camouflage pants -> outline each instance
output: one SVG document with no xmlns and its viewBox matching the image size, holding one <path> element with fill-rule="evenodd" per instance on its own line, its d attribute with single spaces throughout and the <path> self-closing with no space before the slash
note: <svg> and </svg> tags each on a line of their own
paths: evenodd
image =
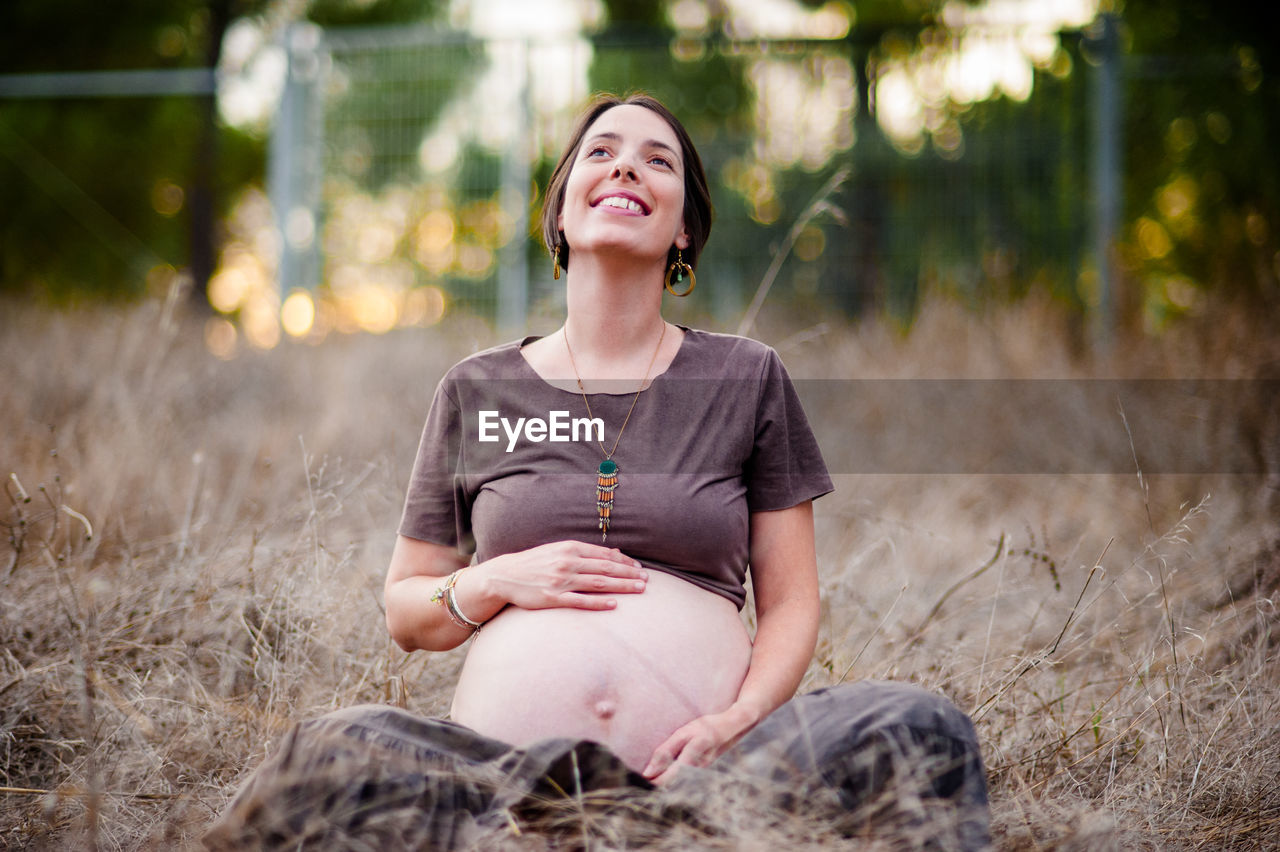
<svg viewBox="0 0 1280 852">
<path fill-rule="evenodd" d="M 642 846 L 648 829 L 689 820 L 707 820 L 715 798 L 743 791 L 753 813 L 762 808 L 817 815 L 845 835 L 894 831 L 898 848 L 985 849 L 990 845 L 985 775 L 972 722 L 948 700 L 909 684 L 866 681 L 823 689 L 791 699 L 708 767 L 682 770 L 672 783 L 658 791 L 606 748 L 593 742 L 553 738 L 519 750 L 448 721 L 419 717 L 389 706 L 364 704 L 299 724 L 250 777 L 203 839 L 207 849 L 426 849 L 493 848 L 495 839 L 565 826 L 567 841 L 554 846 L 583 846 L 582 813 L 587 806 L 629 815 L 628 846 Z"/>
</svg>

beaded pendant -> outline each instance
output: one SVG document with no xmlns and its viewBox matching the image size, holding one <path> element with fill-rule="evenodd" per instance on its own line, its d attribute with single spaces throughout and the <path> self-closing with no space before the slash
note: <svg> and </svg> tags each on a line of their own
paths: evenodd
<svg viewBox="0 0 1280 852">
<path fill-rule="evenodd" d="M 607 534 L 611 519 L 614 496 L 618 483 L 618 465 L 610 459 L 604 459 L 598 467 L 597 486 L 597 504 L 599 521 L 598 526 L 602 534 L 602 544 L 607 540 Z"/>
<path fill-rule="evenodd" d="M 662 329 L 644 376 L 631 401 L 631 405 L 614 441 L 612 450 L 606 453 L 602 437 L 597 437 L 601 452 L 606 457 L 599 465 L 597 473 L 597 493 L 598 527 L 602 534 L 602 543 L 607 542 L 607 534 L 611 519 L 615 492 L 619 481 L 619 467 L 611 458 L 617 449 L 624 431 L 641 393 L 644 388 L 662 345 L 667 324 L 663 322 Z M 576 378 L 578 387 L 589 417 L 593 416 L 590 404 L 574 359 L 566 324 L 564 339 L 566 350 Z"/>
</svg>

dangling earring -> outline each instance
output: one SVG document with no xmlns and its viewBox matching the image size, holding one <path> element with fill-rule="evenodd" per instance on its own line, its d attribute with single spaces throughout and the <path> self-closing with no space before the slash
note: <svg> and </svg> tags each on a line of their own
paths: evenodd
<svg viewBox="0 0 1280 852">
<path fill-rule="evenodd" d="M 670 266 L 664 279 L 664 288 L 674 296 L 681 297 L 688 296 L 693 290 L 696 285 L 696 279 L 692 267 L 683 261 L 681 249 L 677 249 L 677 258 Z M 689 287 L 684 292 L 676 292 L 672 286 L 672 278 L 674 272 L 677 283 L 687 277 L 689 281 Z"/>
<path fill-rule="evenodd" d="M 560 259 L 560 243 L 557 243 L 552 252 L 554 264 L 553 267 L 553 278 L 557 281 L 560 277 L 561 272 Z"/>
</svg>

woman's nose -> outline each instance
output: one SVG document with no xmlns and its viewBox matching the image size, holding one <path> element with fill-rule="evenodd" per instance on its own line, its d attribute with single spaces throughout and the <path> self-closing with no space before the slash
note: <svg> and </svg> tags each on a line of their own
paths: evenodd
<svg viewBox="0 0 1280 852">
<path fill-rule="evenodd" d="M 613 171 L 611 176 L 616 179 L 622 179 L 635 180 L 637 176 L 636 170 L 629 157 L 621 156 L 615 162 Z"/>
</svg>

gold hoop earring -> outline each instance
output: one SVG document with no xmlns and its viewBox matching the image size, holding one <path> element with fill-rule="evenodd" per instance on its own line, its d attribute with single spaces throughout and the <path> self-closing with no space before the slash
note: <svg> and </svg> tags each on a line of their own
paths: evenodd
<svg viewBox="0 0 1280 852">
<path fill-rule="evenodd" d="M 664 279 L 664 288 L 675 297 L 686 297 L 693 291 L 696 285 L 696 278 L 691 266 L 683 261 L 681 249 L 677 249 L 677 258 L 670 266 Z M 674 272 L 677 283 L 687 277 L 689 281 L 689 287 L 684 292 L 676 292 L 672 286 L 672 278 Z"/>
<path fill-rule="evenodd" d="M 558 280 L 561 274 L 560 257 L 560 243 L 557 243 L 552 252 L 553 256 L 553 279 Z"/>
</svg>

